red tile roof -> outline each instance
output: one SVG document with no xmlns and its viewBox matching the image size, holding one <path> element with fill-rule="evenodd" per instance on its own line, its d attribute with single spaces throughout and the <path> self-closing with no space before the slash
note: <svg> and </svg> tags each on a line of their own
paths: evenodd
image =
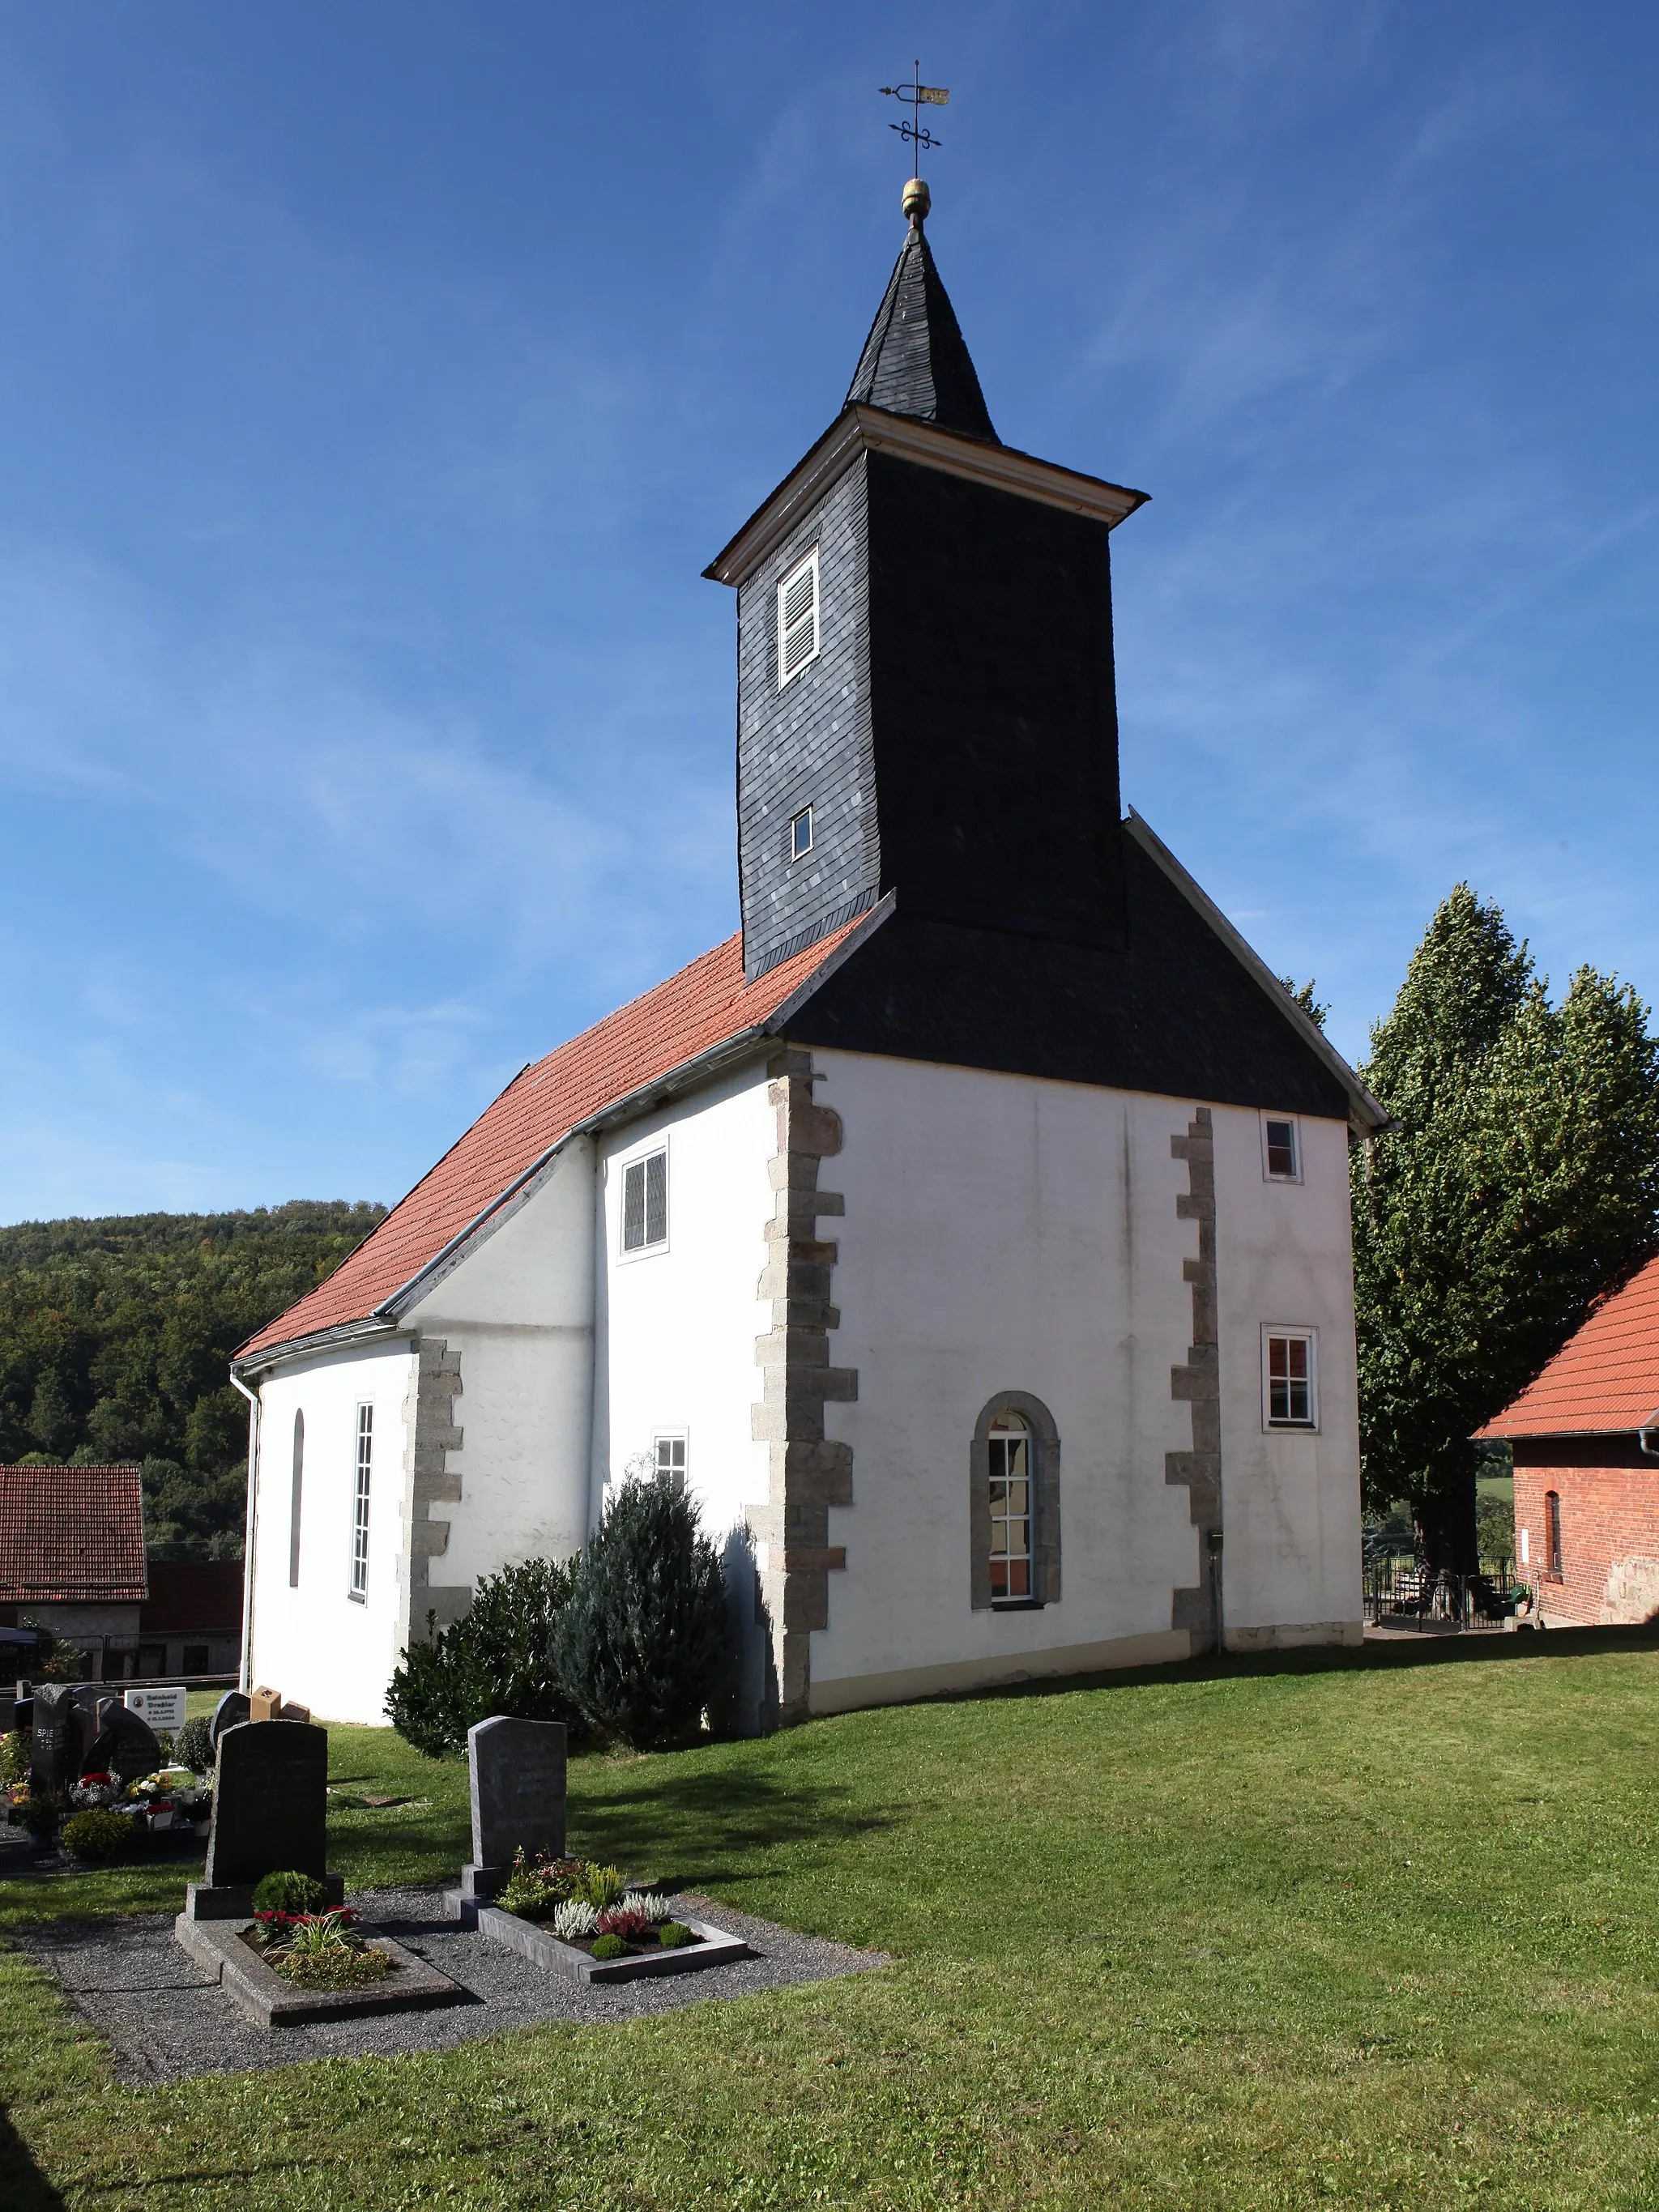
<svg viewBox="0 0 1659 2212">
<path fill-rule="evenodd" d="M 753 984 L 744 983 L 740 932 L 520 1073 L 453 1148 L 330 1278 L 249 1340 L 236 1356 L 240 1360 L 266 1347 L 370 1318 L 554 1146 L 586 1120 L 721 1045 L 764 1024 L 860 925 L 855 921 L 776 966 Z"/>
<path fill-rule="evenodd" d="M 1633 1431 L 1648 1422 L 1659 1407 L 1659 1257 L 1595 1306 L 1575 1334 L 1514 1402 L 1477 1434 L 1485 1438 Z"/>
<path fill-rule="evenodd" d="M 0 1603 L 16 1605 L 43 1601 L 80 1603 L 137 1602 L 146 1596 L 146 1557 L 140 1472 L 137 1464 L 67 1467 L 0 1466 Z"/>
</svg>

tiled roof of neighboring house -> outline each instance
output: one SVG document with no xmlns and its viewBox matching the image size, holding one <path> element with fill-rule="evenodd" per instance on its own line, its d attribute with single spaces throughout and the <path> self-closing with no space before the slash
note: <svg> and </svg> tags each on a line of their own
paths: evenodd
<svg viewBox="0 0 1659 2212">
<path fill-rule="evenodd" d="M 139 1633 L 240 1634 L 242 1624 L 243 1565 L 236 1560 L 156 1560 L 149 1565 L 149 1595 L 140 1613 Z"/>
<path fill-rule="evenodd" d="M 855 920 L 773 968 L 754 983 L 744 983 L 740 932 L 522 1072 L 447 1153 L 328 1279 L 249 1340 L 236 1356 L 241 1361 L 265 1348 L 370 1319 L 549 1152 L 584 1122 L 720 1047 L 759 1028 L 827 963 L 860 923 Z"/>
<path fill-rule="evenodd" d="M 0 1603 L 16 1605 L 44 1601 L 94 1603 L 140 1601 L 147 1595 L 146 1558 L 140 1471 L 137 1464 L 67 1467 L 0 1466 Z"/>
<path fill-rule="evenodd" d="M 1650 1423 L 1659 1406 L 1659 1257 L 1654 1258 L 1617 1290 L 1600 1301 L 1579 1328 L 1527 1389 L 1478 1434 L 1483 1438 L 1632 1431 Z"/>
</svg>

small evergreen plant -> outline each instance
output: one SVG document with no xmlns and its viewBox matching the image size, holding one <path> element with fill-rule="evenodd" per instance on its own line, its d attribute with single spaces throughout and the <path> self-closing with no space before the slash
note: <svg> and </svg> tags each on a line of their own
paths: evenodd
<svg viewBox="0 0 1659 2212">
<path fill-rule="evenodd" d="M 252 1896 L 254 1912 L 281 1912 L 294 1915 L 319 1913 L 328 1904 L 327 1887 L 321 1881 L 298 1871 L 284 1870 L 268 1873 L 255 1887 Z"/>
<path fill-rule="evenodd" d="M 700 1526 L 696 1506 L 671 1476 L 629 1480 L 611 1495 L 597 1532 L 578 1559 L 568 1601 L 558 1617 L 555 1649 L 560 1673 L 580 1713 L 592 1729 L 644 1749 L 684 1741 L 696 1734 L 705 1710 L 719 1701 L 728 1657 L 726 1601 L 720 1560 Z"/>
<path fill-rule="evenodd" d="M 554 1650 L 556 1629 L 571 1589 L 572 1569 L 556 1561 L 531 1560 L 481 1581 L 468 1613 L 447 1629 L 438 1629 L 434 1614 L 428 1614 L 428 1638 L 409 1645 L 388 1690 L 385 1708 L 394 1728 L 413 1747 L 433 1759 L 464 1748 L 469 1728 L 490 1716 L 571 1723 L 579 1719 L 562 1684 Z"/>
<path fill-rule="evenodd" d="M 211 1739 L 211 1723 L 210 1715 L 202 1714 L 189 1719 L 179 1733 L 174 1747 L 174 1754 L 179 1764 L 198 1775 L 212 1775 L 216 1763 L 216 1755 Z"/>
</svg>

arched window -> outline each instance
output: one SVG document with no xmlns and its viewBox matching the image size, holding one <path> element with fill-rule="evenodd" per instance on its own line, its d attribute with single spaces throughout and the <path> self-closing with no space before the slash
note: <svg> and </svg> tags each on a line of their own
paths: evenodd
<svg viewBox="0 0 1659 2212">
<path fill-rule="evenodd" d="M 1560 1505 L 1559 1494 L 1553 1490 L 1546 1493 L 1547 1553 L 1547 1573 L 1559 1577 L 1563 1574 Z"/>
<path fill-rule="evenodd" d="M 299 1587 L 300 1571 L 304 1447 L 304 1419 L 302 1411 L 295 1410 L 293 1431 L 289 1573 L 289 1587 Z"/>
<path fill-rule="evenodd" d="M 970 1598 L 974 1608 L 1024 1608 L 1058 1601 L 1060 1595 L 1060 1437 L 1052 1416 L 1042 1401 L 1024 1392 L 1005 1392 L 988 1402 L 975 1425 L 970 1455 Z"/>
</svg>

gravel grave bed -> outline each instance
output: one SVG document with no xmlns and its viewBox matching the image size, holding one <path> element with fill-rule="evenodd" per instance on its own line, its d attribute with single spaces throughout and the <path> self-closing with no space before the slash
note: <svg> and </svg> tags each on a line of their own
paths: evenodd
<svg viewBox="0 0 1659 2212">
<path fill-rule="evenodd" d="M 675 1908 L 743 1936 L 757 1956 L 690 1974 L 592 1985 L 538 1968 L 445 1916 L 441 1887 L 364 1892 L 349 1899 L 368 1926 L 387 1935 L 463 1986 L 469 2001 L 436 2010 L 265 2029 L 252 2026 L 218 1984 L 205 1978 L 173 1938 L 172 1916 L 152 1915 L 41 1923 L 15 1931 L 19 1952 L 53 1976 L 70 2006 L 94 2026 L 111 2047 L 114 2078 L 127 2084 L 160 2083 L 202 2074 L 244 2072 L 322 2058 L 393 2054 L 443 2049 L 507 2030 L 552 2021 L 597 2027 L 800 1983 L 823 1981 L 886 1965 L 887 1957 L 799 1934 L 694 1895 L 675 1896 Z"/>
</svg>

